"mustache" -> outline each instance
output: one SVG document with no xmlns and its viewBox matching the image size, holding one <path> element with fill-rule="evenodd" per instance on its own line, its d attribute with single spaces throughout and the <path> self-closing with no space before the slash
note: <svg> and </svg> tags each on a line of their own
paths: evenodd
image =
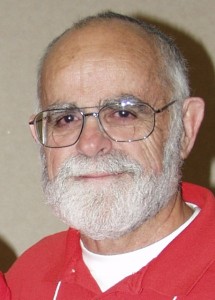
<svg viewBox="0 0 215 300">
<path fill-rule="evenodd" d="M 110 174 L 127 173 L 133 175 L 137 175 L 139 176 L 144 173 L 143 166 L 133 159 L 130 158 L 126 155 L 118 151 L 114 151 L 105 155 L 101 155 L 93 158 L 87 157 L 79 154 L 66 160 L 61 166 L 58 171 L 57 177 L 65 178 L 70 177 L 74 177 L 87 175 L 94 174 L 106 173 Z"/>
</svg>

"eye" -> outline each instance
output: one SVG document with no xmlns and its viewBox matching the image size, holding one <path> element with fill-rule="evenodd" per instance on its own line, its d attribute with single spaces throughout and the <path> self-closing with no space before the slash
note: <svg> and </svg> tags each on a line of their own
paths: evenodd
<svg viewBox="0 0 215 300">
<path fill-rule="evenodd" d="M 115 106 L 114 108 L 113 106 L 111 107 L 109 106 L 102 111 L 102 119 L 106 124 L 113 125 L 118 125 L 122 126 L 126 125 L 131 124 L 138 119 L 138 113 L 135 108 L 136 107 L 120 107 L 120 108 Z"/>
<path fill-rule="evenodd" d="M 48 121 L 50 126 L 56 129 L 65 128 L 73 126 L 73 127 L 78 125 L 82 119 L 82 116 L 77 112 L 74 111 L 70 112 L 60 112 L 49 115 L 49 121 Z"/>
<path fill-rule="evenodd" d="M 112 109 L 112 113 L 111 111 L 109 117 L 117 121 L 118 119 L 118 122 L 123 121 L 123 122 L 127 121 L 131 121 L 137 118 L 138 116 L 138 112 L 134 106 L 132 107 L 128 107 L 118 108 Z"/>
<path fill-rule="evenodd" d="M 118 116 L 120 118 L 132 118 L 133 116 L 133 118 L 137 115 L 133 112 L 128 110 L 118 110 L 120 111 L 115 111 L 114 115 L 117 117 Z"/>
<path fill-rule="evenodd" d="M 75 116 L 71 114 L 70 115 L 66 115 L 62 117 L 57 120 L 56 121 L 56 125 L 59 127 L 66 125 L 75 121 Z"/>
</svg>

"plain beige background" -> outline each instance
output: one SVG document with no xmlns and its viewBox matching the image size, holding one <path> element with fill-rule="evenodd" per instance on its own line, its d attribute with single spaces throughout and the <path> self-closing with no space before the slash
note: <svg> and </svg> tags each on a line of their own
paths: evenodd
<svg viewBox="0 0 215 300">
<path fill-rule="evenodd" d="M 0 4 L 0 99 L 1 103 L 0 136 L 0 163 L 1 167 L 0 178 L 0 191 L 1 195 L 0 208 L 0 269 L 6 270 L 13 260 L 27 248 L 45 235 L 67 228 L 57 220 L 43 203 L 43 198 L 40 186 L 40 168 L 38 147 L 31 138 L 28 126 L 29 116 L 35 111 L 36 87 L 36 73 L 38 61 L 47 43 L 81 17 L 106 9 L 140 16 L 159 25 L 165 31 L 173 35 L 184 53 L 190 61 L 191 77 L 194 95 L 198 95 L 205 98 L 207 105 L 206 119 L 202 128 L 194 150 L 190 158 L 184 167 L 185 179 L 215 189 L 215 102 L 214 79 L 215 51 L 215 25 L 214 21 L 215 5 L 215 0 L 110 0 L 39 0 L 2 0 Z"/>
</svg>

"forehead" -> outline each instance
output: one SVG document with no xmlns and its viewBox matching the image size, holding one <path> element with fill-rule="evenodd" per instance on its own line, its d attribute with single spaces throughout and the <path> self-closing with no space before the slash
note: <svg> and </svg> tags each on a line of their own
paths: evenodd
<svg viewBox="0 0 215 300">
<path fill-rule="evenodd" d="M 134 94 L 140 98 L 141 93 L 150 94 L 148 97 L 154 97 L 161 85 L 161 81 L 159 69 L 161 69 L 161 59 L 152 39 L 135 25 L 129 25 L 115 20 L 115 22 L 94 23 L 83 28 L 72 31 L 67 33 L 58 41 L 49 54 L 43 65 L 41 78 L 42 98 L 43 107 L 54 101 L 74 101 L 75 99 L 80 102 L 84 101 L 83 105 L 93 105 L 97 103 L 93 102 L 86 103 L 86 99 L 100 101 L 104 98 L 116 97 L 122 94 Z"/>
</svg>

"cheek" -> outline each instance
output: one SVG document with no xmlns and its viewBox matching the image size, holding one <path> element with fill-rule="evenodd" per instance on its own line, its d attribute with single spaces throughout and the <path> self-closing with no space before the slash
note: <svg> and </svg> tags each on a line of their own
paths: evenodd
<svg viewBox="0 0 215 300">
<path fill-rule="evenodd" d="M 155 139 L 156 138 L 152 138 L 150 139 L 145 141 L 144 149 L 142 153 L 143 153 L 145 161 L 146 161 L 146 167 L 149 171 L 152 170 L 156 172 L 156 173 L 160 173 L 162 171 L 163 153 L 164 146 L 161 140 Z"/>
<path fill-rule="evenodd" d="M 164 148 L 166 139 L 166 135 L 165 132 L 161 131 L 162 130 L 157 129 L 145 140 L 140 141 L 138 142 L 130 143 L 128 146 L 130 149 L 127 148 L 128 154 L 131 155 L 137 161 L 147 170 L 150 172 L 152 170 L 156 172 L 158 174 L 162 171 L 163 167 L 163 160 Z"/>
<path fill-rule="evenodd" d="M 138 146 L 139 147 L 135 146 L 133 151 L 132 151 L 134 159 L 138 161 L 144 168 L 146 170 L 150 172 L 152 170 L 156 172 L 156 173 L 160 173 L 162 170 L 163 151 L 163 147 L 162 143 L 156 142 L 152 140 L 147 140 L 143 141 L 140 141 Z"/>
<path fill-rule="evenodd" d="M 71 150 L 72 152 L 71 147 L 66 147 L 68 148 L 46 148 L 45 150 L 45 154 L 47 163 L 48 173 L 49 179 L 51 180 L 57 175 L 60 168 L 64 162 L 68 157 L 72 155 Z"/>
</svg>

